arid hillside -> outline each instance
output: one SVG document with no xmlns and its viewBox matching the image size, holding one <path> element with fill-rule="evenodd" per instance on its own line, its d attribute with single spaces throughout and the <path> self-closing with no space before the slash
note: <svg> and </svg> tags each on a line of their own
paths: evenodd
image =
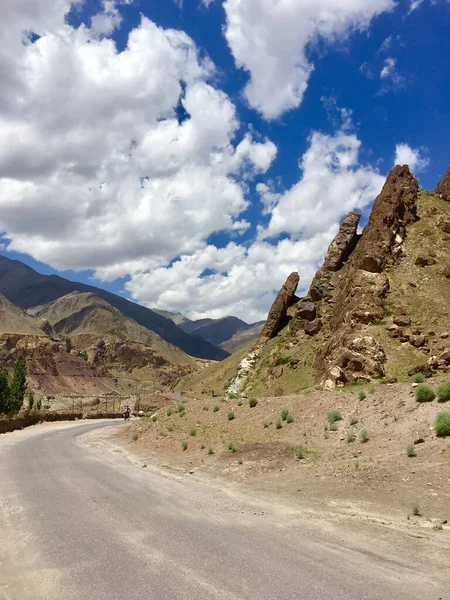
<svg viewBox="0 0 450 600">
<path fill-rule="evenodd" d="M 42 328 L 45 324 L 30 316 L 24 311 L 7 300 L 4 296 L 0 294 L 0 333 L 17 333 L 33 335 L 47 335 L 45 331 Z"/>
<path fill-rule="evenodd" d="M 345 218 L 305 298 L 295 297 L 300 276 L 292 274 L 276 299 L 258 341 L 245 352 L 184 379 L 177 386 L 178 390 L 198 394 L 286 395 L 317 386 L 327 389 L 368 383 L 373 380 L 402 381 L 414 372 L 433 373 L 445 372 L 450 366 L 450 203 L 445 191 L 450 183 L 450 169 L 434 193 L 421 190 L 407 166 L 397 166 L 391 172 L 381 193 L 374 203 L 369 220 L 361 235 L 357 232 L 361 215 L 352 212 Z"/>
<path fill-rule="evenodd" d="M 76 291 L 91 293 L 101 297 L 112 306 L 121 312 L 124 317 L 130 318 L 149 330 L 154 332 L 169 343 L 179 348 L 191 356 L 202 359 L 213 360 L 221 360 L 229 355 L 226 351 L 211 344 L 202 338 L 187 333 L 181 329 L 171 320 L 143 306 L 99 288 L 78 282 L 74 282 L 55 275 L 42 275 L 19 261 L 12 260 L 0 255 L 0 293 L 15 305 L 25 310 L 46 304 Z"/>
</svg>

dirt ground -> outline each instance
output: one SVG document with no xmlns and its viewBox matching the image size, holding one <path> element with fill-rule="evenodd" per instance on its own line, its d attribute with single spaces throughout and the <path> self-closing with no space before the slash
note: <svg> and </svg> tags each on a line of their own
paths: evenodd
<svg viewBox="0 0 450 600">
<path fill-rule="evenodd" d="M 306 509 L 320 509 L 330 515 L 339 514 L 356 523 L 377 522 L 389 526 L 406 528 L 414 536 L 423 535 L 425 531 L 450 537 L 450 463 L 450 438 L 437 438 L 433 426 L 436 414 L 443 410 L 450 410 L 449 403 L 417 403 L 411 382 L 365 388 L 366 398 L 360 401 L 357 392 L 321 392 L 278 398 L 261 398 L 253 409 L 249 407 L 248 399 L 222 400 L 184 399 L 185 412 L 179 412 L 177 399 L 172 400 L 171 415 L 167 415 L 168 402 L 155 413 L 157 420 L 141 419 L 117 434 L 116 441 L 142 458 L 190 471 L 200 471 L 248 484 L 257 489 L 295 497 Z M 334 410 L 340 411 L 342 417 L 335 431 L 329 431 L 327 413 Z M 281 428 L 277 429 L 276 424 L 284 408 L 293 415 L 293 423 L 282 422 Z M 406 447 L 413 444 L 415 457 L 407 457 Z M 304 459 L 296 459 L 296 448 L 303 447 Z M 361 441 L 362 430 L 367 432 L 368 441 Z M 228 420 L 229 411 L 234 411 L 235 419 Z M 182 442 L 187 442 L 187 448 L 183 450 Z"/>
</svg>

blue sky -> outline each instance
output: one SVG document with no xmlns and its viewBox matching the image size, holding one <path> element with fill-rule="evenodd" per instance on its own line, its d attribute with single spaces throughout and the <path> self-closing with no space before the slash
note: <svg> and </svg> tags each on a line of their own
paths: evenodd
<svg viewBox="0 0 450 600">
<path fill-rule="evenodd" d="M 235 315 L 250 321 L 263 317 L 281 284 L 292 269 L 300 271 L 302 289 L 306 288 L 345 212 L 357 207 L 365 217 L 395 159 L 409 162 L 424 189 L 433 189 L 450 162 L 449 119 L 450 3 L 445 0 L 414 2 L 407 0 L 285 0 L 283 11 L 274 0 L 180 1 L 165 0 L 64 2 L 24 0 L 20 7 L 9 0 L 2 27 L 8 40 L 0 54 L 0 73 L 5 84 L 0 92 L 0 224 L 3 234 L 3 255 L 24 261 L 43 273 L 59 273 L 73 280 L 88 281 L 151 306 L 182 311 L 192 317 Z"/>
</svg>

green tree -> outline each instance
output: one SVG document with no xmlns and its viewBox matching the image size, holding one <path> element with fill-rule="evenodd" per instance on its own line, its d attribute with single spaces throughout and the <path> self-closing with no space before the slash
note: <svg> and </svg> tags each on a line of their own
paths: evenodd
<svg viewBox="0 0 450 600">
<path fill-rule="evenodd" d="M 0 413 L 9 413 L 9 406 L 10 390 L 8 382 L 8 374 L 6 369 L 1 369 L 0 372 Z"/>
<path fill-rule="evenodd" d="M 19 412 L 23 404 L 26 388 L 26 363 L 25 359 L 20 359 L 15 363 L 13 379 L 10 388 L 9 412 L 14 413 Z"/>
</svg>

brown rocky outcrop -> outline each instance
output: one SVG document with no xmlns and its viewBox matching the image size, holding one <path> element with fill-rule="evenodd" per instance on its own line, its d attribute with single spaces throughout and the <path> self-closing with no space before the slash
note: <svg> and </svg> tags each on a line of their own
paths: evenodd
<svg viewBox="0 0 450 600">
<path fill-rule="evenodd" d="M 328 300 L 331 298 L 333 287 L 331 281 L 333 273 L 338 271 L 342 268 L 357 245 L 359 238 L 357 230 L 361 215 L 352 211 L 347 214 L 342 223 L 337 234 L 331 243 L 329 247 L 322 266 L 313 279 L 309 290 L 308 295 L 313 301 L 317 302 L 323 299 Z"/>
<path fill-rule="evenodd" d="M 389 291 L 389 279 L 383 270 L 397 263 L 401 258 L 407 225 L 417 220 L 416 207 L 419 185 L 407 166 L 397 166 L 391 172 L 380 194 L 374 203 L 369 220 L 360 239 L 337 280 L 328 280 L 328 285 L 335 288 L 332 297 L 332 311 L 330 321 L 331 339 L 317 357 L 316 364 L 319 380 L 330 383 L 333 379 L 333 369 L 340 368 L 340 381 L 366 381 L 372 377 L 385 375 L 386 356 L 382 346 L 375 338 L 365 332 L 365 326 L 383 320 L 385 316 L 384 300 Z M 323 267 L 313 282 L 318 288 L 323 281 Z M 422 342 L 422 338 L 414 338 L 414 342 L 418 344 Z M 402 324 L 410 323 L 407 317 L 402 320 Z"/>
<path fill-rule="evenodd" d="M 342 267 L 353 251 L 358 241 L 357 229 L 361 216 L 358 212 L 349 212 L 340 226 L 339 231 L 329 247 L 323 264 L 322 269 L 326 271 L 339 271 Z"/>
<path fill-rule="evenodd" d="M 297 299 L 295 295 L 300 279 L 297 272 L 291 273 L 282 287 L 270 310 L 265 324 L 260 335 L 260 341 L 268 340 L 276 336 L 279 331 L 286 325 L 287 315 L 288 309 L 295 303 Z"/>
<path fill-rule="evenodd" d="M 435 192 L 440 195 L 441 198 L 447 201 L 450 201 L 450 166 L 449 166 L 445 175 L 439 182 L 436 188 Z"/>
<path fill-rule="evenodd" d="M 355 267 L 371 272 L 380 272 L 397 261 L 401 250 L 401 245 L 406 233 L 406 226 L 417 220 L 416 204 L 419 189 L 417 181 L 406 166 L 397 166 L 392 169 L 380 194 L 375 200 L 368 223 L 365 228 L 361 239 L 352 256 L 352 261 Z"/>
</svg>

